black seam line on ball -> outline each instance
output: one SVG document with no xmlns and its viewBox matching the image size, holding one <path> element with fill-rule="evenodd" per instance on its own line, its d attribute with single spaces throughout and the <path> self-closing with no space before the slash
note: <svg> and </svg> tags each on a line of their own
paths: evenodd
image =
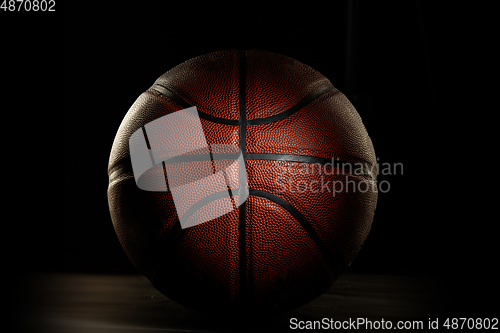
<svg viewBox="0 0 500 333">
<path fill-rule="evenodd" d="M 172 100 L 184 108 L 188 108 L 192 106 L 192 105 L 168 89 L 158 84 L 154 84 L 151 88 L 152 89 L 156 90 L 156 91 Z"/>
<path fill-rule="evenodd" d="M 168 89 L 158 84 L 154 84 L 151 88 L 152 89 L 167 97 L 184 108 L 188 108 L 192 106 L 192 105 Z M 199 117 L 206 120 L 210 121 L 214 123 L 231 125 L 238 126 L 238 120 L 234 120 L 221 118 L 213 116 L 198 110 Z"/>
<path fill-rule="evenodd" d="M 285 154 L 259 153 L 246 153 L 246 160 L 280 161 L 301 163 L 318 164 L 324 165 L 328 163 L 343 170 L 346 169 L 356 174 L 360 172 L 366 176 L 370 176 L 372 179 L 377 177 L 370 171 L 370 167 L 366 165 L 363 168 L 361 163 L 353 163 L 335 159 L 331 159 L 312 156 Z M 183 156 L 172 157 L 163 163 L 170 164 L 199 161 L 210 161 L 211 159 L 210 154 L 204 154 L 182 155 Z M 110 181 L 123 174 L 133 172 L 130 161 L 123 161 L 110 170 L 109 177 Z M 222 160 L 235 160 L 239 157 L 239 153 L 212 153 L 212 158 L 219 161 Z"/>
<path fill-rule="evenodd" d="M 290 108 L 282 112 L 272 116 L 267 117 L 248 120 L 248 125 L 257 125 L 266 124 L 278 121 L 286 118 L 297 112 L 321 95 L 336 88 L 332 85 L 326 85 L 316 90 L 310 94 L 305 97 L 296 104 Z"/>
<path fill-rule="evenodd" d="M 327 85 L 318 89 L 309 95 L 305 97 L 292 107 L 278 114 L 263 118 L 252 119 L 247 121 L 246 125 L 260 125 L 275 122 L 286 118 L 297 112 L 321 95 L 336 88 L 332 85 Z M 184 108 L 188 108 L 193 106 L 168 89 L 158 84 L 155 84 L 150 88 L 169 98 Z M 241 124 L 239 120 L 228 119 L 216 117 L 208 114 L 199 110 L 198 111 L 199 117 L 214 123 L 230 125 L 236 126 L 240 126 Z"/>
<path fill-rule="evenodd" d="M 247 123 L 246 114 L 246 72 L 247 68 L 246 63 L 246 50 L 239 50 L 239 62 L 238 66 L 239 78 L 239 117 L 238 121 L 239 129 L 239 145 L 243 156 L 244 166 L 246 169 L 246 127 Z M 239 235 L 239 244 L 238 248 L 239 258 L 239 293 L 240 301 L 243 305 L 248 297 L 248 291 L 246 273 L 247 275 L 246 237 L 247 239 L 246 230 L 246 201 L 239 206 L 239 219 L 238 223 Z"/>
<path fill-rule="evenodd" d="M 292 205 L 282 198 L 280 197 L 264 191 L 253 189 L 249 189 L 249 195 L 261 197 L 272 201 L 286 210 L 297 220 L 320 250 L 326 258 L 328 263 L 332 268 L 336 277 L 340 276 L 345 271 L 347 266 L 338 253 L 332 254 L 330 250 L 328 249 L 314 229 L 301 212 Z"/>
<path fill-rule="evenodd" d="M 239 117 L 238 121 L 239 129 L 239 142 L 240 148 L 245 158 L 246 150 L 246 128 L 247 124 L 246 113 L 246 56 L 245 51 L 240 51 L 239 74 Z"/>
<path fill-rule="evenodd" d="M 338 159 L 330 158 L 331 159 L 312 156 L 285 154 L 261 153 L 247 153 L 246 158 L 248 160 L 257 160 L 278 161 L 295 162 L 299 163 L 320 164 L 324 165 L 329 164 L 344 171 L 346 170 L 357 175 L 361 174 L 373 178 L 377 178 L 370 169 L 367 164 L 361 163 L 354 163 L 343 161 Z"/>
<path fill-rule="evenodd" d="M 207 120 L 214 123 L 229 125 L 238 126 L 238 120 L 234 120 L 221 118 L 215 117 L 203 112 L 198 110 L 199 117 L 203 119 Z"/>
<path fill-rule="evenodd" d="M 247 153 L 247 159 L 252 160 L 262 160 L 285 161 L 306 163 L 317 163 L 322 164 L 331 163 L 333 159 L 310 156 L 300 155 L 286 154 L 264 153 Z M 334 163 L 339 163 L 337 164 L 346 163 L 346 164 L 349 162 L 343 162 L 338 160 L 334 160 Z"/>
<path fill-rule="evenodd" d="M 261 153 L 246 153 L 246 160 L 280 161 L 301 163 L 318 164 L 324 165 L 328 163 L 343 170 L 346 169 L 356 174 L 360 172 L 366 176 L 377 179 L 373 173 L 367 164 L 363 167 L 361 163 L 353 163 L 335 159 L 331 159 L 312 156 L 285 154 Z M 202 154 L 184 155 L 181 156 L 173 157 L 163 163 L 170 164 L 199 161 L 210 161 L 211 159 L 210 155 L 206 153 Z M 109 173 L 109 180 L 111 181 L 123 174 L 133 172 L 131 162 L 124 160 L 111 169 Z M 212 158 L 219 161 L 222 160 L 235 160 L 239 157 L 239 153 L 212 153 Z"/>
</svg>

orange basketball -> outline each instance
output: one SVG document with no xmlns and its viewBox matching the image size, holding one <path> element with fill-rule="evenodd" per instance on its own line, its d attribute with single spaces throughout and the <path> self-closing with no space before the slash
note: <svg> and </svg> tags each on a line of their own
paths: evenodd
<svg viewBox="0 0 500 333">
<path fill-rule="evenodd" d="M 121 123 L 112 147 L 108 169 L 109 178 L 108 197 L 112 221 L 118 237 L 131 262 L 166 296 L 182 305 L 206 313 L 276 314 L 300 307 L 325 292 L 348 267 L 369 234 L 377 199 L 376 178 L 376 159 L 372 143 L 358 113 L 346 97 L 321 74 L 305 64 L 283 55 L 257 50 L 242 51 L 225 50 L 193 58 L 168 71 L 137 99 Z M 183 161 L 153 159 L 139 182 L 135 173 L 137 169 L 131 156 L 131 148 L 142 144 L 145 156 L 155 152 L 152 137 L 187 152 Z M 199 127 L 206 140 L 205 156 L 185 142 L 193 136 L 190 115 L 179 117 L 171 128 L 151 125 L 177 112 L 196 106 Z M 210 187 L 210 177 L 200 176 L 205 165 L 215 175 L 221 170 L 229 170 L 230 164 L 223 161 L 241 156 L 240 173 L 246 174 L 246 180 L 233 183 L 227 173 L 222 192 Z M 195 190 L 177 197 L 172 181 L 184 189 L 198 179 L 205 179 L 207 192 Z M 188 212 L 204 223 L 182 224 L 182 215 Z M 236 147 L 232 153 L 218 152 L 214 147 Z M 218 215 L 210 215 L 209 211 L 220 210 L 225 204 L 227 209 Z"/>
</svg>

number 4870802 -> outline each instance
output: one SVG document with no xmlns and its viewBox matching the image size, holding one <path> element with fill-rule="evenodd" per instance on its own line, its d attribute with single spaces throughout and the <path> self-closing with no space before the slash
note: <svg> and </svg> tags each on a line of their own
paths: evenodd
<svg viewBox="0 0 500 333">
<path fill-rule="evenodd" d="M 0 6 L 0 10 L 7 11 L 55 11 L 55 0 L 4 0 Z"/>
</svg>

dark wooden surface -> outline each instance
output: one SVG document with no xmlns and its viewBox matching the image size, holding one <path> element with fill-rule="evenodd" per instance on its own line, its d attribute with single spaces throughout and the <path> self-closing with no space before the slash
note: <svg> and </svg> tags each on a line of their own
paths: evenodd
<svg viewBox="0 0 500 333">
<path fill-rule="evenodd" d="M 290 318 L 301 320 L 321 320 L 325 318 L 340 320 L 363 318 L 380 321 L 382 319 L 392 321 L 422 319 L 427 326 L 428 319 L 442 315 L 446 309 L 436 284 L 428 279 L 404 276 L 349 274 L 342 275 L 330 290 L 309 304 L 269 321 L 261 322 L 237 322 L 227 317 L 213 318 L 190 310 L 173 302 L 154 289 L 146 278 L 136 275 L 58 274 L 32 274 L 24 279 L 22 292 L 20 296 L 23 306 L 17 317 L 17 327 L 23 331 L 44 332 L 250 332 L 290 332 Z M 423 329 L 418 332 L 428 331 Z"/>
</svg>

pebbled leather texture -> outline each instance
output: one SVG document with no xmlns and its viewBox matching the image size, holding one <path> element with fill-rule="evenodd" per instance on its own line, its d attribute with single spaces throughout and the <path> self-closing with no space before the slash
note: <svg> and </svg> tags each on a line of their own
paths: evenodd
<svg viewBox="0 0 500 333">
<path fill-rule="evenodd" d="M 364 184 L 376 184 L 376 157 L 372 143 L 358 113 L 344 95 L 331 85 L 330 81 L 312 68 L 286 56 L 259 50 L 225 50 L 204 55 L 184 62 L 163 75 L 137 99 L 125 116 L 117 132 L 110 155 L 108 170 L 109 177 L 108 200 L 113 224 L 122 246 L 136 268 L 151 280 L 154 286 L 174 301 L 201 312 L 269 315 L 295 309 L 325 292 L 353 260 L 369 233 L 377 201 L 376 186 L 365 190 Z M 181 230 L 171 192 L 145 192 L 136 186 L 130 163 L 128 140 L 135 131 L 154 119 L 191 106 L 196 106 L 200 113 L 200 119 L 208 144 L 226 144 L 238 146 L 243 150 L 250 193 L 244 205 L 214 220 Z M 333 159 L 351 164 L 359 164 L 372 172 L 357 173 L 327 165 Z M 179 170 L 186 170 L 186 165 L 179 164 Z M 291 110 L 286 116 L 275 116 Z"/>
</svg>

